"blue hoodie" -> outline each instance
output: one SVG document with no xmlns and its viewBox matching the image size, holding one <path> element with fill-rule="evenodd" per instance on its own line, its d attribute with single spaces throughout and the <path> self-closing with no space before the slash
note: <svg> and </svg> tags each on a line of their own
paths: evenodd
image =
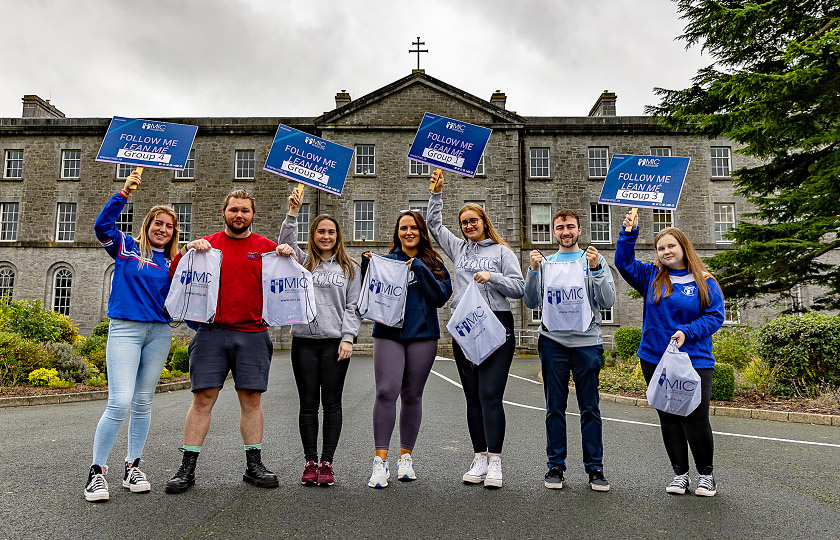
<svg viewBox="0 0 840 540">
<path fill-rule="evenodd" d="M 440 335 L 437 308 L 443 307 L 452 294 L 452 287 L 448 271 L 442 266 L 443 280 L 438 280 L 427 266 L 418 258 L 414 258 L 410 268 L 408 290 L 406 298 L 406 309 L 402 328 L 396 328 L 379 323 L 374 323 L 373 338 L 383 338 L 401 342 L 439 339 Z M 397 246 L 394 252 L 383 256 L 387 258 L 404 261 L 410 258 Z M 362 257 L 362 277 L 366 274 L 369 263 L 368 257 Z"/>
<path fill-rule="evenodd" d="M 687 270 L 669 270 L 673 290 L 672 294 L 666 298 L 664 285 L 659 303 L 655 305 L 650 297 L 653 293 L 651 285 L 659 270 L 656 264 L 640 262 L 634 258 L 635 246 L 639 231 L 635 229 L 630 233 L 621 230 L 616 248 L 615 265 L 626 282 L 644 297 L 643 318 L 643 335 L 637 354 L 639 358 L 649 363 L 658 364 L 669 343 L 671 337 L 678 329 L 684 332 L 686 339 L 680 350 L 688 354 L 695 369 L 714 368 L 714 359 L 712 352 L 712 335 L 722 326 L 724 319 L 724 301 L 721 289 L 715 279 L 709 273 L 705 278 L 710 304 L 703 310 L 700 306 L 700 295 L 692 274 Z"/>
</svg>

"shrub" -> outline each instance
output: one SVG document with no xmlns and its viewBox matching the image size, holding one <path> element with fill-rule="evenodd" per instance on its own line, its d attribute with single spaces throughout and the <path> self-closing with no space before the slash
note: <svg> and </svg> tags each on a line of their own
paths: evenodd
<svg viewBox="0 0 840 540">
<path fill-rule="evenodd" d="M 91 364 L 89 365 L 90 373 L 89 377 L 85 380 L 85 384 L 92 386 L 104 386 L 107 382 L 99 370 L 95 365 Z"/>
<path fill-rule="evenodd" d="M 171 375 L 174 377 L 179 377 L 189 374 L 179 370 L 173 369 L 174 370 L 170 370 Z"/>
<path fill-rule="evenodd" d="M 57 378 L 52 380 L 48 383 L 48 387 L 52 389 L 62 388 L 66 388 L 74 386 L 73 381 L 65 380 Z"/>
<path fill-rule="evenodd" d="M 28 379 L 30 383 L 35 386 L 46 386 L 51 382 L 59 379 L 57 370 L 53 369 L 39 368 L 29 373 Z"/>
<path fill-rule="evenodd" d="M 187 345 L 173 344 L 170 350 L 170 355 L 167 364 L 168 369 L 184 372 L 189 372 L 189 354 Z"/>
<path fill-rule="evenodd" d="M 90 336 L 98 336 L 98 337 L 102 336 L 107 337 L 109 329 L 109 320 L 105 320 L 97 325 L 92 332 Z"/>
<path fill-rule="evenodd" d="M 614 334 L 614 340 L 618 354 L 622 358 L 626 361 L 638 351 L 642 336 L 642 328 L 635 326 L 624 326 L 617 328 Z"/>
<path fill-rule="evenodd" d="M 720 330 L 713 337 L 713 355 L 716 361 L 724 362 L 731 365 L 737 369 L 741 369 L 747 365 L 756 355 L 756 351 L 754 341 L 754 332 L 752 328 L 748 326 L 737 326 Z"/>
<path fill-rule="evenodd" d="M 833 386 L 840 386 L 840 317 L 814 313 L 808 313 L 800 316 L 784 316 L 768 322 L 758 330 L 756 344 L 757 352 L 768 364 L 771 368 L 777 368 L 778 383 L 784 388 L 794 388 L 798 386 L 811 387 L 824 383 Z"/>
<path fill-rule="evenodd" d="M 78 382 L 83 382 L 90 376 L 90 368 L 88 362 L 79 356 L 75 348 L 68 343 L 57 343 L 48 343 L 43 346 L 55 359 L 54 366 L 57 371 L 60 378 L 67 381 Z"/>
<path fill-rule="evenodd" d="M 711 390 L 711 400 L 728 401 L 732 400 L 734 396 L 735 380 L 735 374 L 733 366 L 723 362 L 715 362 Z"/>
<path fill-rule="evenodd" d="M 30 372 L 37 368 L 48 367 L 52 359 L 40 344 L 27 340 L 15 333 L 0 331 L 0 385 L 13 386 L 18 384 L 27 377 Z"/>
<path fill-rule="evenodd" d="M 757 394 L 763 398 L 770 395 L 775 387 L 779 365 L 772 367 L 764 360 L 756 356 L 747 364 L 741 373 L 741 375 Z"/>
<path fill-rule="evenodd" d="M 107 335 L 92 334 L 88 338 L 84 339 L 78 349 L 79 355 L 87 359 L 90 364 L 95 365 L 100 372 L 104 373 L 107 367 L 106 362 L 106 357 Z"/>
<path fill-rule="evenodd" d="M 608 368 L 601 371 L 599 379 L 599 387 L 601 391 L 610 392 L 643 391 L 647 388 L 638 360 L 635 362 L 626 362 L 612 368 Z"/>
<path fill-rule="evenodd" d="M 69 317 L 44 309 L 40 301 L 32 301 L 26 300 L 16 301 L 12 300 L 5 304 L 0 305 L 0 327 L 19 334 L 25 338 L 38 342 L 58 342 L 75 343 L 78 338 L 78 330 L 72 323 Z"/>
<path fill-rule="evenodd" d="M 159 379 L 168 379 L 174 377 L 174 375 L 165 367 L 164 367 L 159 377 Z"/>
</svg>

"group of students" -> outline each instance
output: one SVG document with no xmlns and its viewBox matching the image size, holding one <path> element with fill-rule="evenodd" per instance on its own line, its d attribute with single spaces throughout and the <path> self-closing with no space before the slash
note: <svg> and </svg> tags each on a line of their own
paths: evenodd
<svg viewBox="0 0 840 540">
<path fill-rule="evenodd" d="M 197 461 L 209 427 L 211 412 L 228 372 L 232 372 L 241 410 L 240 427 L 247 461 L 243 480 L 259 487 L 278 487 L 278 479 L 261 461 L 263 418 L 261 395 L 266 389 L 273 347 L 261 317 L 259 257 L 265 251 L 297 258 L 311 274 L 318 316 L 313 323 L 292 326 L 291 362 L 300 400 L 299 427 L 304 453 L 303 484 L 329 486 L 335 482 L 333 462 L 342 427 L 342 391 L 361 321 L 358 308 L 362 280 L 369 265 L 369 252 L 358 263 L 348 255 L 339 221 L 327 214 L 313 219 L 304 251 L 296 244 L 297 220 L 303 192 L 293 191 L 277 243 L 249 231 L 256 209 L 254 199 L 244 189 L 229 193 L 222 206 L 225 230 L 177 248 L 177 217 L 170 207 L 156 206 L 147 214 L 137 240 L 119 231 L 115 221 L 141 177 L 133 172 L 120 192 L 111 197 L 96 220 L 95 234 L 116 263 L 108 313 L 111 318 L 106 353 L 110 398 L 95 432 L 93 459 L 84 492 L 87 501 L 109 500 L 105 466 L 123 420 L 130 413 L 123 486 L 133 492 L 149 492 L 150 484 L 139 466 L 148 430 L 153 393 L 169 349 L 172 327 L 163 305 L 176 264 L 189 249 L 222 251 L 218 307 L 213 324 L 200 324 L 189 348 L 193 399 L 185 420 L 182 464 L 164 488 L 167 493 L 183 493 L 194 484 Z M 540 308 L 547 299 L 546 275 L 557 270 L 582 292 L 579 327 L 543 323 L 538 343 L 546 396 L 547 488 L 562 489 L 566 467 L 566 405 L 571 374 L 579 406 L 584 467 L 592 490 L 604 492 L 611 488 L 603 473 L 602 425 L 598 401 L 598 380 L 603 352 L 600 309 L 613 307 L 616 287 L 607 261 L 592 245 L 583 251 L 577 244 L 582 228 L 574 210 L 557 211 L 551 226 L 559 251 L 544 259 L 540 251 L 532 251 L 526 279 L 515 254 L 501 237 L 483 207 L 468 202 L 459 211 L 460 236 L 443 226 L 443 174 L 434 172 L 426 220 L 415 211 L 399 212 L 387 257 L 409 265 L 405 315 L 400 328 L 375 322 L 372 333 L 376 395 L 373 410 L 374 455 L 369 487 L 386 488 L 391 477 L 388 453 L 396 420 L 396 401 L 400 399 L 398 481 L 417 479 L 412 455 L 421 424 L 423 391 L 436 357 L 440 332 L 437 310 L 449 300 L 454 311 L 468 286 L 473 281 L 506 331 L 505 342 L 478 366 L 470 361 L 454 339 L 453 353 L 466 400 L 467 426 L 475 455 L 461 481 L 496 489 L 503 486 L 501 456 L 505 433 L 504 392 L 515 349 L 514 324 L 510 301 L 522 298 L 528 308 Z M 723 298 L 718 285 L 702 264 L 688 238 L 672 226 L 656 235 L 656 263 L 642 263 L 633 256 L 639 229 L 628 213 L 616 248 L 615 267 L 644 298 L 643 337 L 638 353 L 647 382 L 671 339 L 689 355 L 702 380 L 702 404 L 687 417 L 659 412 L 662 435 L 675 476 L 665 491 L 684 494 L 690 485 L 688 451 L 690 445 L 699 475 L 696 495 L 714 495 L 713 442 L 708 414 L 712 369 L 711 336 L 723 323 Z M 454 265 L 454 281 L 432 244 L 432 237 Z M 319 409 L 323 409 L 322 446 L 318 454 Z"/>
</svg>

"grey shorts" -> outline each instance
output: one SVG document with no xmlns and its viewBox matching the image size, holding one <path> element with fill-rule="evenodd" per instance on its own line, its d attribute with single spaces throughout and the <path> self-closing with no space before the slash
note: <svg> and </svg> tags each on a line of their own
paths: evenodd
<svg viewBox="0 0 840 540">
<path fill-rule="evenodd" d="M 267 389 L 273 346 L 268 331 L 249 332 L 220 328 L 212 328 L 201 324 L 189 346 L 190 379 L 193 392 L 204 389 L 222 387 L 229 371 L 232 373 L 236 389 L 263 391 Z"/>
</svg>

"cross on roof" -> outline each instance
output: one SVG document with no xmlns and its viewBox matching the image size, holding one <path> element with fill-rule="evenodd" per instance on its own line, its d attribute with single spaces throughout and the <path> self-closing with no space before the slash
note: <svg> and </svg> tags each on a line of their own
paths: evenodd
<svg viewBox="0 0 840 540">
<path fill-rule="evenodd" d="M 426 49 L 420 49 L 420 45 L 425 45 L 425 42 L 420 41 L 419 35 L 416 42 L 412 42 L 412 45 L 416 45 L 418 47 L 415 49 L 409 49 L 409 53 L 417 53 L 417 70 L 420 70 L 420 53 L 426 53 L 430 52 Z"/>
</svg>

